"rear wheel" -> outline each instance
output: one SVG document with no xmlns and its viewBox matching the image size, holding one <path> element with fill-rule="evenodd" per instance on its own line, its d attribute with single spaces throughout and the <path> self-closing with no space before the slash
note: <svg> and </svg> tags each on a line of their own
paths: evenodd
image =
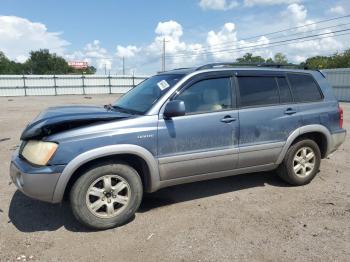
<svg viewBox="0 0 350 262">
<path fill-rule="evenodd" d="M 321 155 L 320 150 L 317 144 L 312 140 L 308 139 L 304 139 L 297 142 L 291 146 L 287 152 L 285 157 L 278 169 L 278 173 L 281 178 L 288 183 L 292 185 L 304 185 L 310 182 L 315 176 L 319 170 L 321 159 Z"/>
<path fill-rule="evenodd" d="M 105 229 L 119 226 L 127 222 L 135 213 L 141 203 L 143 191 L 142 184 L 140 177 L 136 170 L 129 166 L 123 163 L 104 163 L 91 168 L 82 175 L 75 183 L 72 188 L 70 195 L 71 206 L 73 213 L 78 220 L 85 225 L 91 228 L 98 229 Z"/>
</svg>

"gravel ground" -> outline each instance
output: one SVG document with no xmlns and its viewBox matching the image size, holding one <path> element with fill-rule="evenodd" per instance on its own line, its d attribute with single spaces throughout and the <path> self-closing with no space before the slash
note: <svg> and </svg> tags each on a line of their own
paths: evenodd
<svg viewBox="0 0 350 262">
<path fill-rule="evenodd" d="M 73 104 L 106 104 L 115 100 L 116 96 L 103 95 L 90 97 L 76 96 L 0 98 L 0 261 L 93 261 L 97 260 L 126 261 L 268 261 L 350 261 L 350 141 L 349 137 L 341 148 L 327 159 L 322 161 L 321 171 L 309 185 L 298 187 L 289 187 L 277 178 L 275 172 L 248 174 L 172 187 L 146 196 L 135 218 L 123 227 L 100 232 L 91 232 L 80 226 L 74 219 L 69 209 L 69 204 L 53 205 L 30 199 L 17 191 L 14 185 L 9 185 L 9 168 L 10 156 L 14 148 L 18 143 L 20 133 L 26 124 L 45 108 L 52 105 Z M 344 104 L 345 128 L 350 129 L 350 104 Z"/>
</svg>

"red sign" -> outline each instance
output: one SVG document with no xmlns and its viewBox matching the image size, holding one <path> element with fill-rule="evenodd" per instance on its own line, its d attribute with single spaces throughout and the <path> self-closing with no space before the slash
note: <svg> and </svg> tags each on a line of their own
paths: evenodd
<svg viewBox="0 0 350 262">
<path fill-rule="evenodd" d="M 78 61 L 69 61 L 68 64 L 69 66 L 74 68 L 77 69 L 86 69 L 88 66 L 88 62 Z"/>
</svg>

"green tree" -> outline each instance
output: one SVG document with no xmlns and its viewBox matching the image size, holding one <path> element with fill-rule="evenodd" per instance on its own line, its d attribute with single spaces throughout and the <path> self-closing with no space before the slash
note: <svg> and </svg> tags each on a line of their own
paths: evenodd
<svg viewBox="0 0 350 262">
<path fill-rule="evenodd" d="M 236 62 L 241 63 L 264 63 L 265 61 L 265 59 L 260 56 L 253 56 L 253 54 L 251 53 L 246 53 L 243 57 L 239 58 L 236 59 Z"/>
<path fill-rule="evenodd" d="M 329 67 L 334 68 L 346 68 L 350 67 L 350 48 L 342 53 L 337 53 L 330 57 L 329 60 Z"/>
<path fill-rule="evenodd" d="M 267 60 L 264 62 L 269 63 L 271 64 L 274 63 L 274 60 L 271 58 L 267 58 L 269 59 L 265 59 Z"/>
<path fill-rule="evenodd" d="M 55 54 L 51 54 L 48 49 L 42 49 L 38 51 L 30 51 L 30 58 L 25 62 L 25 66 L 27 73 L 32 74 L 64 74 L 69 73 L 73 71 L 64 58 L 60 57 Z"/>
<path fill-rule="evenodd" d="M 5 56 L 3 52 L 0 51 L 0 74 L 22 74 L 23 72 L 23 65 L 10 60 Z"/>
<path fill-rule="evenodd" d="M 288 64 L 288 61 L 286 57 L 283 53 L 276 53 L 274 56 L 274 57 L 273 61 L 278 64 Z"/>
<path fill-rule="evenodd" d="M 95 74 L 97 69 L 93 66 L 90 66 L 84 69 L 75 69 L 69 66 L 65 59 L 55 54 L 51 54 L 48 49 L 42 49 L 38 51 L 31 51 L 29 59 L 24 63 L 19 63 L 12 61 L 5 56 L 3 52 L 0 51 L 0 74 Z"/>
<path fill-rule="evenodd" d="M 336 53 L 330 56 L 317 56 L 308 58 L 303 65 L 308 68 L 311 69 L 316 69 L 337 68 L 349 68 L 350 66 L 350 49 L 347 50 L 341 53 Z"/>
<path fill-rule="evenodd" d="M 304 66 L 305 67 L 309 69 L 322 69 L 329 68 L 329 62 L 330 58 L 325 56 L 317 56 L 309 58 L 305 61 Z"/>
</svg>

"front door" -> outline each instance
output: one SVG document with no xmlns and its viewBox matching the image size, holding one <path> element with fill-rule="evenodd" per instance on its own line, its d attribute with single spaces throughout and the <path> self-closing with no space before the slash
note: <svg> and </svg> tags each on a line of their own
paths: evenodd
<svg viewBox="0 0 350 262">
<path fill-rule="evenodd" d="M 158 127 L 158 151 L 159 165 L 161 180 L 167 180 L 223 171 L 231 170 L 236 168 L 238 160 L 238 139 L 239 125 L 238 112 L 235 107 L 235 97 L 233 100 L 232 78 L 227 74 L 219 77 L 212 78 L 208 76 L 198 78 L 184 87 L 177 96 L 173 97 L 173 99 L 184 101 L 186 109 L 186 115 L 169 119 L 164 119 L 160 116 Z"/>
</svg>

